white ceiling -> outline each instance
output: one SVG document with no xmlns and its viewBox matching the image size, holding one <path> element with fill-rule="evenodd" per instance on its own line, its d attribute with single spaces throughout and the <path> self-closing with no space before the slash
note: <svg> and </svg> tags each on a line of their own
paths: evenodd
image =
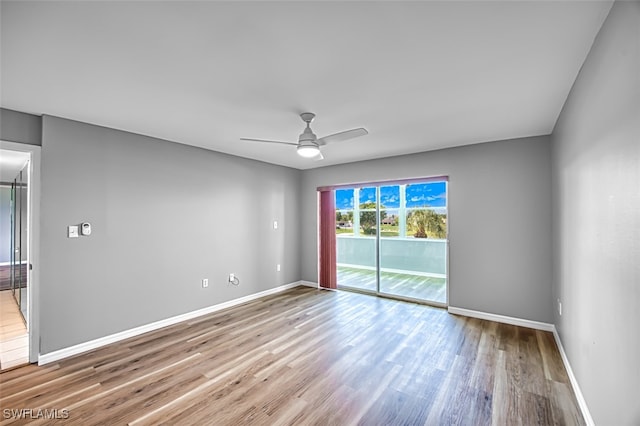
<svg viewBox="0 0 640 426">
<path fill-rule="evenodd" d="M 611 1 L 331 2 L 172 2 L 164 1 L 122 2 L 14 2 L 1 1 L 1 107 L 37 114 L 48 114 L 111 127 L 301 169 L 483 142 L 550 133 L 576 76 L 611 5 Z M 325 161 L 316 162 L 296 156 L 295 147 L 238 141 L 242 137 L 296 141 L 304 126 L 298 115 L 306 110 L 318 114 L 312 126 L 318 137 L 363 125 L 371 132 L 368 136 L 324 147 Z"/>
</svg>

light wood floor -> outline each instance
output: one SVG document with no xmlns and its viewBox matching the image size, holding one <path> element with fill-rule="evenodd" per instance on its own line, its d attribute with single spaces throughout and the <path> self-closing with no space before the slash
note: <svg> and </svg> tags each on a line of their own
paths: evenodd
<svg viewBox="0 0 640 426">
<path fill-rule="evenodd" d="M 584 424 L 551 333 L 452 315 L 441 309 L 354 293 L 301 287 L 127 340 L 47 366 L 27 366 L 0 374 L 0 405 L 10 409 L 31 408 L 67 410 L 68 418 L 60 423 L 79 425 L 117 424 L 218 425 L 258 424 L 263 425 L 315 424 L 322 425 L 485 425 Z"/>
<path fill-rule="evenodd" d="M 28 363 L 28 338 L 27 329 L 11 290 L 4 290 L 0 292 L 0 370 L 11 368 Z"/>
</svg>

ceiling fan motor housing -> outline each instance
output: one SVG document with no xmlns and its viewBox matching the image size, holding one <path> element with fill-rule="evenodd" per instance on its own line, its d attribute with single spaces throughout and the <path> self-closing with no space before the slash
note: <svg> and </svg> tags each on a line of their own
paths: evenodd
<svg viewBox="0 0 640 426">
<path fill-rule="evenodd" d="M 299 139 L 298 141 L 300 145 L 317 145 L 317 137 L 313 132 L 307 124 L 307 128 L 304 129 L 303 133 L 299 135 Z"/>
</svg>

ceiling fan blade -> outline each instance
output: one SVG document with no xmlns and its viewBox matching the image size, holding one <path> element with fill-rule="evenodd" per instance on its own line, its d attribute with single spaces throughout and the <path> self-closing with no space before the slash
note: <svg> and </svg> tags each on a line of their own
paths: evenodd
<svg viewBox="0 0 640 426">
<path fill-rule="evenodd" d="M 324 157 L 320 151 L 317 155 L 312 158 L 315 161 L 319 161 L 324 159 Z"/>
<path fill-rule="evenodd" d="M 369 134 L 367 130 L 363 128 L 357 128 L 337 133 L 323 137 L 317 140 L 318 145 L 324 145 L 330 143 L 338 142 L 347 140 L 366 135 Z"/>
<path fill-rule="evenodd" d="M 240 140 L 247 141 L 260 142 L 275 143 L 288 145 L 292 145 L 297 146 L 298 144 L 299 143 L 289 142 L 280 141 L 268 140 L 259 139 L 247 138 L 240 138 Z"/>
</svg>

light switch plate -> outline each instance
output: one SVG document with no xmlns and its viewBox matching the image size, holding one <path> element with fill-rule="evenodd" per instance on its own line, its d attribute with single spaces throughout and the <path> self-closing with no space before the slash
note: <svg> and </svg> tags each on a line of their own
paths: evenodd
<svg viewBox="0 0 640 426">
<path fill-rule="evenodd" d="M 76 225 L 70 225 L 72 226 L 68 226 L 68 238 L 78 238 L 79 236 L 79 227 Z"/>
<path fill-rule="evenodd" d="M 279 222 L 275 221 L 273 223 L 273 229 L 278 229 L 278 223 Z"/>
</svg>

